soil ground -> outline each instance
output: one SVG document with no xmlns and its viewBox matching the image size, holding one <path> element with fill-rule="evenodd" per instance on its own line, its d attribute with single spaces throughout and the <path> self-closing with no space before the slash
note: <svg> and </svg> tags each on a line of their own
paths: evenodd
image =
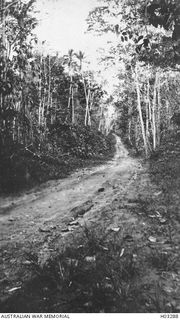
<svg viewBox="0 0 180 320">
<path fill-rule="evenodd" d="M 116 154 L 113 160 L 98 167 L 80 170 L 63 180 L 51 181 L 28 193 L 17 197 L 5 197 L 0 199 L 0 223 L 1 244 L 0 253 L 1 260 L 0 273 L 0 312 L 180 312 L 180 267 L 179 253 L 180 241 L 179 228 L 180 222 L 179 201 L 179 189 L 180 185 L 179 164 L 180 152 L 179 139 L 177 137 L 175 146 L 170 138 L 160 155 L 148 162 L 141 159 L 131 157 L 117 136 L 117 147 Z"/>
</svg>

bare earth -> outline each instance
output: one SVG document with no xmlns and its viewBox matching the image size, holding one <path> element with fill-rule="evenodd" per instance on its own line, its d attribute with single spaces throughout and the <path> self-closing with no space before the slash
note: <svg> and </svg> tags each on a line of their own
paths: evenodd
<svg viewBox="0 0 180 320">
<path fill-rule="evenodd" d="M 30 277 L 30 273 L 28 270 L 28 265 L 27 252 L 34 252 L 38 255 L 39 263 L 44 264 L 46 260 L 56 252 L 58 248 L 63 248 L 67 245 L 73 242 L 74 237 L 82 232 L 84 226 L 100 225 L 105 230 L 119 230 L 117 228 L 128 230 L 134 241 L 151 246 L 157 245 L 159 250 L 161 246 L 167 251 L 171 249 L 169 244 L 162 240 L 162 235 L 157 234 L 155 229 L 153 235 L 151 230 L 152 218 L 148 217 L 143 205 L 147 202 L 149 215 L 157 209 L 161 191 L 152 183 L 148 173 L 147 165 L 143 164 L 141 160 L 131 158 L 117 136 L 117 151 L 113 160 L 104 165 L 90 169 L 80 170 L 65 179 L 56 181 L 51 181 L 35 189 L 30 192 L 17 197 L 12 197 L 0 198 L 0 257 L 1 261 L 0 270 L 0 297 L 2 301 L 13 294 L 12 288 L 20 288 Z M 152 275 L 152 281 L 156 281 L 156 273 Z M 145 283 L 148 277 L 145 273 L 144 278 Z"/>
</svg>

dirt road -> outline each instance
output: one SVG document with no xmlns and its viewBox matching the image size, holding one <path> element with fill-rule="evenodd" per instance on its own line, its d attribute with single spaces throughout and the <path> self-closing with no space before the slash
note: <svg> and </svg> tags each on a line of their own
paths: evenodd
<svg viewBox="0 0 180 320">
<path fill-rule="evenodd" d="M 117 136 L 117 140 L 116 149 L 116 153 L 113 160 L 104 165 L 90 169 L 81 170 L 62 180 L 55 181 L 51 181 L 37 189 L 17 197 L 12 197 L 0 198 L 0 224 L 1 264 L 1 280 L 7 284 L 12 280 L 17 286 L 15 274 L 19 268 L 18 266 L 23 264 L 23 256 L 25 251 L 32 248 L 39 252 L 45 247 L 47 248 L 48 239 L 53 238 L 52 233 L 57 235 L 61 238 L 63 238 L 76 227 L 74 222 L 75 218 L 81 226 L 90 219 L 96 219 L 95 216 L 101 209 L 110 204 L 120 191 L 123 193 L 137 173 L 141 169 L 141 165 L 135 160 L 129 157 L 126 150 Z M 74 224 L 72 226 L 68 225 L 70 223 Z"/>
<path fill-rule="evenodd" d="M 29 262 L 27 256 L 28 252 L 35 253 L 38 257 L 38 263 L 43 265 L 47 259 L 69 243 L 73 242 L 73 238 L 81 232 L 84 226 L 95 226 L 99 225 L 106 230 L 110 229 L 115 230 L 121 226 L 125 235 L 127 230 L 130 235 L 137 241 L 143 242 L 143 245 L 149 241 L 148 238 L 154 236 L 147 222 L 147 212 L 143 206 L 148 204 L 148 209 L 150 213 L 155 210 L 153 199 L 156 200 L 157 196 L 160 192 L 156 186 L 152 184 L 146 167 L 141 165 L 141 161 L 130 157 L 127 151 L 122 144 L 120 139 L 116 135 L 116 153 L 114 159 L 104 165 L 90 169 L 80 170 L 65 179 L 56 181 L 51 181 L 44 185 L 18 197 L 9 197 L 0 199 L 0 256 L 1 260 L 0 271 L 0 297 L 5 300 L 11 293 L 11 289 L 16 288 L 20 288 L 29 278 L 31 273 L 27 272 Z M 162 242 L 161 236 L 159 236 L 159 243 Z M 156 233 L 156 240 L 158 243 L 158 238 Z"/>
</svg>

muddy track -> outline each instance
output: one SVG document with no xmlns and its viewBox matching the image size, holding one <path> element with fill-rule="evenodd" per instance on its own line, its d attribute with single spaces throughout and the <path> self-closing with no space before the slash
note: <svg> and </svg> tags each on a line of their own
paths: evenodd
<svg viewBox="0 0 180 320">
<path fill-rule="evenodd" d="M 58 248 L 68 244 L 70 238 L 82 230 L 83 226 L 100 221 L 101 214 L 114 203 L 118 199 L 122 199 L 122 207 L 128 205 L 132 206 L 139 193 L 139 187 L 148 194 L 149 188 L 146 191 L 142 189 L 149 184 L 149 179 L 148 175 L 139 160 L 131 158 L 122 144 L 120 139 L 116 137 L 117 142 L 116 147 L 116 153 L 113 160 L 105 164 L 95 168 L 81 170 L 75 173 L 63 180 L 49 182 L 38 190 L 33 190 L 29 193 L 13 198 L 10 197 L 1 199 L 0 206 L 0 242 L 1 246 L 0 253 L 1 262 L 0 271 L 0 282 L 1 286 L 0 293 L 1 298 L 5 299 L 8 295 L 11 288 L 21 286 L 25 281 L 29 279 L 30 274 L 27 270 L 27 252 L 33 252 L 38 255 L 39 263 L 44 263 Z M 113 208 L 113 218 L 108 218 L 107 223 L 108 227 L 115 224 L 120 215 L 116 209 L 118 208 Z M 131 225 L 137 219 L 127 213 L 127 219 Z"/>
</svg>

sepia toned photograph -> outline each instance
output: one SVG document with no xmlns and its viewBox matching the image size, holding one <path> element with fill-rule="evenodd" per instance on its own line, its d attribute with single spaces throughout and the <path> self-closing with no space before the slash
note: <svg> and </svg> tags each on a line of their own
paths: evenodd
<svg viewBox="0 0 180 320">
<path fill-rule="evenodd" d="M 0 318 L 16 318 L 16 314 L 27 314 L 23 316 L 28 319 L 28 314 L 40 314 L 32 317 L 43 318 L 70 318 L 74 314 L 119 314 L 119 318 L 126 314 L 168 314 L 170 318 L 178 319 L 180 311 L 180 0 L 0 0 Z"/>
</svg>

